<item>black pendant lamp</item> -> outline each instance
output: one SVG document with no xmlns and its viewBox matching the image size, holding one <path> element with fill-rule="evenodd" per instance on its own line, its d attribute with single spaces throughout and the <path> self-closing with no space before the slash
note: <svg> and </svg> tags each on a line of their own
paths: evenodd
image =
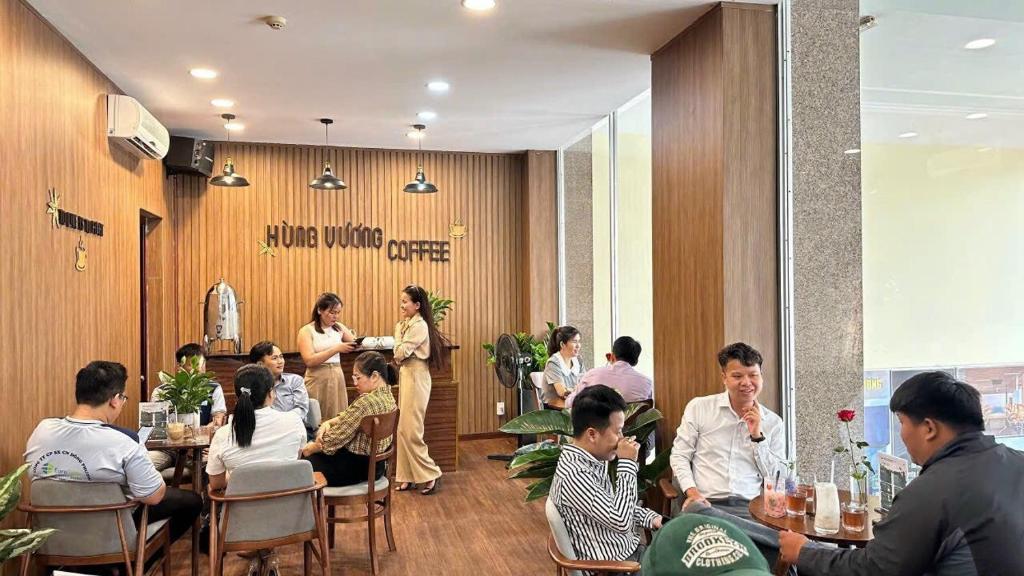
<svg viewBox="0 0 1024 576">
<path fill-rule="evenodd" d="M 228 156 L 225 163 L 222 174 L 210 179 L 209 184 L 217 186 L 230 187 L 245 187 L 249 186 L 248 179 L 234 172 L 234 166 L 232 158 Z M 221 117 L 229 123 L 237 117 L 233 114 L 221 114 Z M 228 129 L 228 144 L 230 144 L 230 129 Z"/>
<path fill-rule="evenodd" d="M 434 193 L 438 191 L 437 187 L 432 183 L 426 180 L 424 172 L 421 157 L 416 175 L 413 181 L 409 182 L 403 189 L 405 193 L 415 193 L 419 194 Z M 416 124 L 412 127 L 418 131 L 418 151 L 422 153 L 422 131 L 427 127 L 422 124 Z"/>
<path fill-rule="evenodd" d="M 312 180 L 309 185 L 312 189 L 325 190 L 346 189 L 347 185 L 333 174 L 329 160 L 325 159 L 324 164 L 323 175 Z M 333 123 L 333 120 L 328 118 L 322 118 L 318 121 L 325 126 L 325 149 L 328 145 L 328 131 L 329 125 Z"/>
</svg>

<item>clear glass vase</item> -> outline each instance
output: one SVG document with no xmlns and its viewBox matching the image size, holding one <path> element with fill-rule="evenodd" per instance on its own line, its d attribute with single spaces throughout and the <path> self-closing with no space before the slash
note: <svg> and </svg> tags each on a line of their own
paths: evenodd
<svg viewBox="0 0 1024 576">
<path fill-rule="evenodd" d="M 849 532 L 861 532 L 866 528 L 868 516 L 867 512 L 868 504 L 868 475 L 867 470 L 852 465 L 849 472 L 850 484 L 850 500 L 842 505 L 842 524 L 844 529 Z"/>
</svg>

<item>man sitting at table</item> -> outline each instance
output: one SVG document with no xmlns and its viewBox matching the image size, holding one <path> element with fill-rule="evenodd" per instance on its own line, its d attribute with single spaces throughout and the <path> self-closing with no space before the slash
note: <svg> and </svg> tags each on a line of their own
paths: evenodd
<svg viewBox="0 0 1024 576">
<path fill-rule="evenodd" d="M 662 520 L 659 514 L 638 505 L 637 482 L 639 444 L 632 438 L 622 438 L 626 404 L 619 393 L 603 385 L 593 385 L 579 395 L 572 411 L 574 438 L 572 443 L 564 446 L 558 461 L 549 496 L 565 524 L 574 549 L 580 559 L 593 560 L 638 561 L 643 551 L 637 531 L 639 527 L 659 530 Z M 612 484 L 607 468 L 607 462 L 618 457 L 616 484 Z"/>
<path fill-rule="evenodd" d="M 874 527 L 874 537 L 864 549 L 845 550 L 807 547 L 806 537 L 787 531 L 780 535 L 782 557 L 805 575 L 864 576 L 938 574 L 959 576 L 1024 574 L 1024 517 L 1019 496 L 1024 483 L 1024 453 L 997 444 L 994 438 L 983 434 L 984 424 L 979 391 L 944 372 L 921 373 L 904 382 L 891 396 L 890 409 L 900 421 L 900 435 L 913 461 L 922 466 L 920 474 L 895 497 L 889 514 Z"/>
<path fill-rule="evenodd" d="M 271 341 L 261 341 L 253 346 L 250 350 L 249 357 L 250 362 L 261 365 L 269 369 L 274 378 L 273 397 L 272 409 L 283 412 L 294 412 L 299 416 L 300 420 L 305 421 L 309 408 L 309 398 L 303 376 L 284 372 L 285 360 L 282 351 Z"/>
<path fill-rule="evenodd" d="M 124 366 L 116 362 L 94 361 L 77 372 L 75 390 L 77 406 L 69 417 L 44 419 L 34 431 L 27 443 L 25 459 L 31 465 L 29 474 L 32 480 L 48 478 L 62 481 L 116 483 L 123 486 L 128 496 L 150 506 L 148 522 L 169 518 L 171 540 L 177 539 L 191 527 L 202 507 L 202 499 L 197 494 L 168 487 L 147 456 L 145 448 L 110 425 L 117 419 L 128 399 L 124 393 L 127 376 Z M 137 522 L 141 514 L 141 507 L 135 511 Z"/>
<path fill-rule="evenodd" d="M 614 341 L 609 358 L 610 363 L 606 366 L 596 367 L 586 372 L 572 392 L 566 399 L 566 408 L 570 408 L 578 394 L 588 387 L 599 383 L 607 386 L 620 393 L 627 403 L 648 400 L 652 398 L 653 392 L 653 382 L 651 378 L 636 370 L 635 367 L 638 362 L 641 351 L 641 344 L 630 336 L 621 336 Z"/>
<path fill-rule="evenodd" d="M 783 463 L 784 445 L 783 423 L 778 415 L 756 401 L 764 385 L 761 372 L 762 357 L 758 351 L 744 343 L 734 343 L 723 348 L 717 355 L 725 391 L 714 395 L 694 398 L 686 406 L 670 455 L 670 464 L 679 488 L 685 495 L 683 510 L 692 502 L 704 502 L 738 517 L 750 519 L 749 501 L 760 494 L 762 477 L 772 477 Z"/>
<path fill-rule="evenodd" d="M 211 436 L 215 430 L 223 425 L 226 418 L 226 403 L 222 387 L 216 381 L 210 381 L 210 396 L 202 405 L 200 411 L 200 425 L 212 425 Z M 178 369 L 186 368 L 191 369 L 193 358 L 198 358 L 198 372 L 205 372 L 206 366 L 206 359 L 202 347 L 195 343 L 189 343 L 180 347 L 175 354 Z M 171 450 L 149 451 L 149 457 L 158 471 L 167 469 L 175 465 L 178 452 Z M 162 401 L 161 384 L 151 391 L 150 400 L 154 402 Z"/>
</svg>

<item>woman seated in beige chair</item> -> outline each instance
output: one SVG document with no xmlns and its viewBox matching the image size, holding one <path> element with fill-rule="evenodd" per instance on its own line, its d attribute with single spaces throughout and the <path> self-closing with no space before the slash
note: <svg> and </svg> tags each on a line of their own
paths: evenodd
<svg viewBox="0 0 1024 576">
<path fill-rule="evenodd" d="M 210 487 L 215 490 L 226 488 L 233 470 L 243 465 L 258 462 L 297 460 L 306 438 L 305 426 L 296 412 L 280 412 L 272 407 L 274 399 L 273 393 L 274 379 L 270 371 L 263 366 L 248 363 L 237 370 L 234 377 L 234 387 L 237 399 L 229 425 L 218 429 L 212 440 L 206 470 L 209 476 Z M 276 571 L 276 562 L 271 557 L 272 551 L 261 552 L 261 558 L 254 559 L 250 571 L 258 570 L 261 560 L 272 566 L 271 571 Z"/>
<path fill-rule="evenodd" d="M 354 485 L 367 480 L 366 473 L 371 453 L 371 439 L 359 429 L 363 417 L 390 413 L 398 408 L 390 387 L 397 382 L 397 369 L 379 353 L 370 351 L 360 354 L 355 361 L 352 376 L 354 384 L 360 396 L 337 416 L 326 421 L 319 428 L 316 440 L 308 443 L 303 449 L 303 456 L 311 462 L 314 470 L 322 473 L 331 487 Z M 385 461 L 377 462 L 376 479 L 384 474 Z M 391 444 L 394 438 L 389 438 L 381 442 L 380 450 L 386 450 Z"/>
</svg>

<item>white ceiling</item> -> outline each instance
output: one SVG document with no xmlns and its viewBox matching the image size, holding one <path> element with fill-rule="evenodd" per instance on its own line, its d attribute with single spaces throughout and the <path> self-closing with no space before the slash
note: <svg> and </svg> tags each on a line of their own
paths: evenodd
<svg viewBox="0 0 1024 576">
<path fill-rule="evenodd" d="M 1024 1 L 1013 0 L 861 0 L 861 14 L 877 16 L 877 26 L 861 33 L 862 139 L 866 142 L 895 142 L 983 147 L 1024 148 Z M 998 42 L 990 48 L 974 51 L 962 48 L 967 42 L 979 38 L 993 38 Z M 981 120 L 966 120 L 965 115 L 976 112 L 987 113 L 988 117 Z M 898 134 L 910 131 L 920 133 L 915 139 L 898 140 Z"/>
<path fill-rule="evenodd" d="M 555 148 L 565 144 L 601 117 L 650 87 L 650 54 L 714 4 L 709 0 L 498 0 L 498 8 L 485 14 L 462 9 L 459 0 L 219 0 L 215 2 L 196 0 L 28 0 L 32 5 L 125 92 L 139 99 L 172 133 L 224 140 L 223 122 L 209 101 L 216 97 L 236 100 L 234 111 L 247 128 L 231 138 L 255 142 L 322 144 L 324 128 L 315 119 L 332 116 L 331 144 L 356 147 L 415 148 L 405 135 L 420 110 L 434 110 L 439 117 L 428 124 L 424 148 L 444 150 L 497 151 Z M 452 83 L 447 95 L 429 94 L 424 84 L 437 77 Z M 218 79 L 207 81 L 191 78 L 189 68 L 208 67 L 220 71 Z M 266 15 L 282 15 L 289 21 L 285 30 L 273 31 L 261 21 Z"/>
</svg>

